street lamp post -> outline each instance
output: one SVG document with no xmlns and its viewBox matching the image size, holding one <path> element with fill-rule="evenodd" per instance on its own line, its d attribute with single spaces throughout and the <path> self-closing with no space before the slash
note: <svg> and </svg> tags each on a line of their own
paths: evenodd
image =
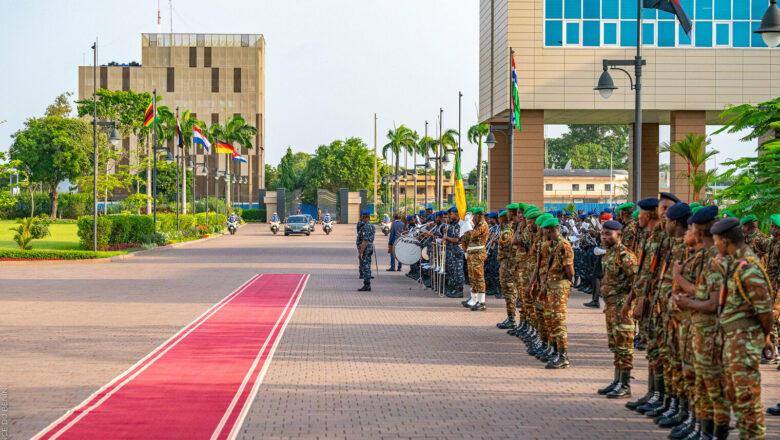
<svg viewBox="0 0 780 440">
<path fill-rule="evenodd" d="M 193 161 L 193 171 L 195 170 L 196 167 L 201 166 L 202 170 L 206 177 L 205 182 L 206 180 L 206 222 L 207 228 L 209 225 L 208 190 L 208 170 L 206 162 L 200 163 Z M 195 179 L 196 177 L 194 172 L 193 173 L 193 211 L 195 211 Z"/>
<path fill-rule="evenodd" d="M 773 48 L 780 44 L 780 9 L 777 5 L 777 0 L 770 0 L 770 4 L 761 21 L 760 27 L 753 32 L 760 34 L 763 40 L 768 47 Z"/>
<path fill-rule="evenodd" d="M 428 166 L 427 157 L 428 149 L 429 145 L 426 145 L 426 149 L 425 151 L 426 155 L 425 166 L 425 178 L 424 182 L 425 186 L 424 192 L 425 200 L 424 205 L 427 210 L 428 204 Z M 426 119 L 425 124 L 425 137 L 427 143 L 428 131 L 428 122 Z"/>
<path fill-rule="evenodd" d="M 441 191 L 442 184 L 440 175 L 442 170 L 438 161 L 436 163 L 437 168 L 436 169 L 436 208 L 439 209 L 442 203 L 441 196 L 442 198 Z M 444 148 L 443 141 L 443 108 L 440 108 L 439 121 L 439 133 L 440 137 L 439 142 L 439 148 Z"/>
<path fill-rule="evenodd" d="M 511 152 L 511 146 L 512 132 L 515 130 L 511 123 L 507 125 L 490 125 L 490 130 L 486 138 L 485 143 L 488 147 L 489 150 L 493 149 L 497 142 L 494 133 L 497 132 L 503 134 L 507 139 L 509 143 Z M 512 190 L 511 179 L 508 192 L 509 201 L 506 203 L 511 203 L 512 197 Z M 512 176 L 512 165 L 510 161 L 509 171 L 509 175 Z"/>
</svg>

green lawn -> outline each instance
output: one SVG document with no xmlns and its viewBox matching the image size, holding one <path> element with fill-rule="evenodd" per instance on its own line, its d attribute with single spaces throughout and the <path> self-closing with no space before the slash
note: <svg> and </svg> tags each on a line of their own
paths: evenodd
<svg viewBox="0 0 780 440">
<path fill-rule="evenodd" d="M 80 249 L 76 222 L 72 223 L 52 224 L 49 226 L 50 236 L 39 240 L 32 240 L 33 249 L 75 250 Z M 10 229 L 17 226 L 15 220 L 0 220 L 0 248 L 18 249 L 18 245 L 13 240 L 14 233 Z"/>
</svg>

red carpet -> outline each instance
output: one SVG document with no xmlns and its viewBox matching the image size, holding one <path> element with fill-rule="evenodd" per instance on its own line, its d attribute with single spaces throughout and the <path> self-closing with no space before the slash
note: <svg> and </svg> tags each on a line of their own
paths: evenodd
<svg viewBox="0 0 780 440">
<path fill-rule="evenodd" d="M 292 314 L 308 279 L 308 275 L 258 275 L 229 295 L 136 364 L 37 435 L 35 439 L 230 439 L 235 437 L 258 389 L 275 349 Z"/>
</svg>

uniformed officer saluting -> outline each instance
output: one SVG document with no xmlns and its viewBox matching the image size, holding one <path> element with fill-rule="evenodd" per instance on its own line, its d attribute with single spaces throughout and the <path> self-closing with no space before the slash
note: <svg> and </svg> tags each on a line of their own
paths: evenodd
<svg viewBox="0 0 780 440">
<path fill-rule="evenodd" d="M 364 286 L 357 291 L 371 291 L 370 278 L 371 280 L 371 262 L 373 254 L 373 243 L 375 232 L 374 225 L 370 223 L 370 213 L 364 210 L 361 214 L 361 221 L 357 233 L 357 241 L 359 245 L 358 249 L 359 253 L 359 268 L 360 276 L 364 281 Z"/>
</svg>

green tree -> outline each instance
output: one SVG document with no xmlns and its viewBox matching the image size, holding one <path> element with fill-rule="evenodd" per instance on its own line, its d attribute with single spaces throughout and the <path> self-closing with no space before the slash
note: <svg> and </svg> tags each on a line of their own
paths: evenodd
<svg viewBox="0 0 780 440">
<path fill-rule="evenodd" d="M 404 151 L 412 151 L 416 148 L 418 137 L 417 133 L 403 125 L 388 131 L 386 137 L 389 142 L 383 146 L 382 153 L 386 161 L 389 153 L 392 153 L 395 157 L 395 161 L 394 172 L 395 176 L 394 205 L 399 207 L 399 202 L 400 194 L 398 178 L 400 165 L 400 154 Z"/>
<path fill-rule="evenodd" d="M 277 168 L 270 165 L 266 163 L 264 169 L 265 167 L 265 189 L 268 191 L 274 191 L 278 188 L 279 174 Z"/>
<path fill-rule="evenodd" d="M 55 218 L 57 214 L 58 196 L 57 186 L 66 179 L 74 181 L 92 170 L 92 126 L 84 120 L 57 116 L 46 116 L 42 118 L 30 118 L 25 123 L 25 128 L 12 135 L 13 142 L 9 150 L 11 160 L 18 161 L 20 167 L 27 175 L 31 182 L 40 182 L 48 187 L 52 202 L 51 218 Z M 105 137 L 101 137 L 98 142 L 101 159 L 106 157 Z"/>
<path fill-rule="evenodd" d="M 552 138 L 548 140 L 547 157 L 547 167 L 563 169 L 570 159 L 574 168 L 574 156 L 581 155 L 591 147 L 577 147 L 587 144 L 596 144 L 604 147 L 598 158 L 592 162 L 600 169 L 609 168 L 610 158 L 610 152 L 613 152 L 613 169 L 627 169 L 628 163 L 628 126 L 622 125 L 568 125 L 569 131 L 558 138 Z"/>
<path fill-rule="evenodd" d="M 176 184 L 176 163 L 174 162 L 169 163 L 165 161 L 158 161 L 157 166 L 157 192 L 158 198 L 170 202 L 175 201 L 178 188 Z M 191 170 L 186 170 L 186 179 L 187 185 L 192 185 L 192 175 Z M 146 170 L 144 170 L 141 175 L 142 181 L 146 179 Z M 183 177 L 181 173 L 179 178 Z M 141 188 L 144 190 L 147 188 L 143 187 Z M 179 170 L 180 173 L 183 171 Z"/>
<path fill-rule="evenodd" d="M 307 161 L 304 176 L 304 181 L 302 198 L 304 203 L 317 204 L 317 189 L 322 188 L 336 193 L 340 188 L 347 188 L 351 191 L 373 187 L 373 170 L 374 158 L 373 153 L 360 138 L 349 138 L 345 141 L 337 140 L 328 145 L 319 146 L 314 157 Z"/>
<path fill-rule="evenodd" d="M 574 169 L 609 169 L 609 153 L 606 148 L 602 145 L 594 143 L 585 143 L 574 146 L 575 148 L 570 157 L 571 163 L 571 167 Z"/>
<path fill-rule="evenodd" d="M 291 147 L 288 146 L 286 154 L 282 158 L 278 170 L 278 178 L 277 187 L 284 187 L 290 192 L 303 187 L 305 170 L 310 157 L 307 153 L 293 153 Z"/>
<path fill-rule="evenodd" d="M 702 170 L 709 158 L 719 153 L 717 150 L 706 151 L 711 142 L 705 135 L 698 136 L 691 133 L 681 140 L 672 144 L 663 143 L 660 152 L 668 152 L 677 155 L 686 161 L 687 167 L 687 171 L 680 174 L 689 181 L 688 200 L 694 199 L 698 202 L 700 198 L 701 192 L 694 189 L 697 185 L 701 190 L 707 183 L 707 177 L 714 178 L 714 175 L 705 173 Z M 700 174 L 706 177 L 699 177 Z"/>
<path fill-rule="evenodd" d="M 257 128 L 247 124 L 243 117 L 239 115 L 234 116 L 228 117 L 224 126 L 218 123 L 212 123 L 209 127 L 207 135 L 212 144 L 218 141 L 228 143 L 236 147 L 241 146 L 251 150 L 253 147 L 252 138 L 258 134 Z M 229 182 L 227 191 L 228 197 L 228 204 L 230 201 L 230 195 L 232 192 L 230 189 L 230 184 Z M 227 163 L 232 165 L 232 160 Z"/>
<path fill-rule="evenodd" d="M 478 164 L 482 164 L 482 148 L 483 138 L 486 137 L 489 132 L 489 124 L 477 124 L 470 127 L 468 131 L 468 139 L 473 144 L 477 144 L 478 152 Z M 477 165 L 476 187 L 477 201 L 481 202 L 483 193 L 482 186 L 482 167 Z"/>
</svg>

